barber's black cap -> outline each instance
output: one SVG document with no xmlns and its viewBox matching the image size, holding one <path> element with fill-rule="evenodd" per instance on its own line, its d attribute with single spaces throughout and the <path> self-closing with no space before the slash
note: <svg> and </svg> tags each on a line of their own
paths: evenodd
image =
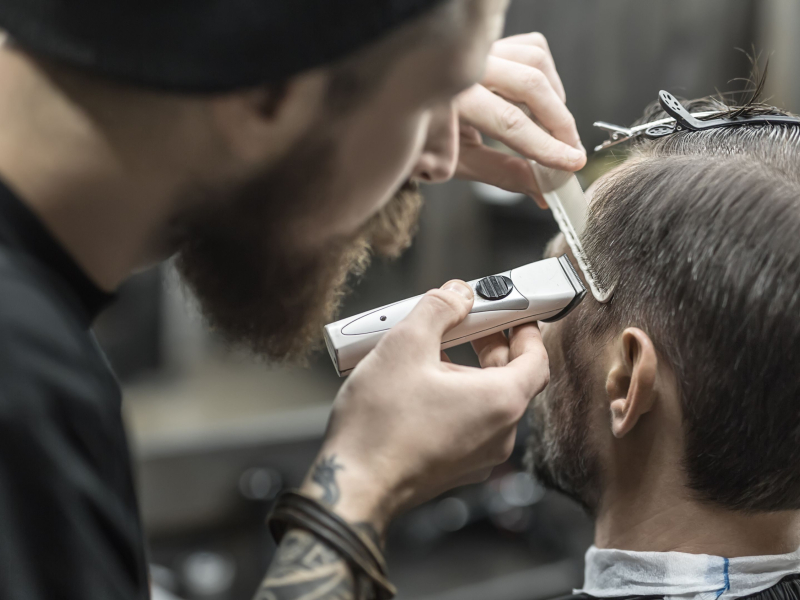
<svg viewBox="0 0 800 600">
<path fill-rule="evenodd" d="M 280 80 L 302 71 L 334 61 L 380 38 L 391 30 L 438 4 L 442 0 L 0 0 L 0 25 L 17 44 L 33 53 L 59 60 L 107 77 L 148 87 L 190 92 L 211 92 L 232 90 Z"/>
</svg>

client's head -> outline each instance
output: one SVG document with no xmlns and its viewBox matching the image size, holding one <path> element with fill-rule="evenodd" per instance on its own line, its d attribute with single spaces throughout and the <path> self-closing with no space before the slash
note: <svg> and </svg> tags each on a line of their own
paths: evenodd
<svg viewBox="0 0 800 600">
<path fill-rule="evenodd" d="M 551 383 L 532 405 L 529 458 L 542 481 L 571 495 L 595 513 L 644 488 L 718 508 L 751 514 L 800 509 L 800 148 L 800 126 L 759 125 L 679 133 L 637 144 L 626 162 L 593 185 L 586 249 L 603 280 L 617 283 L 612 302 L 601 306 L 589 296 L 568 318 L 542 328 L 551 363 Z M 691 111 L 725 109 L 718 101 L 706 100 L 686 104 Z M 553 256 L 567 251 L 563 238 L 556 238 L 547 251 Z M 645 117 L 645 123 L 664 116 L 653 107 Z M 782 113 L 761 105 L 747 110 Z"/>
</svg>

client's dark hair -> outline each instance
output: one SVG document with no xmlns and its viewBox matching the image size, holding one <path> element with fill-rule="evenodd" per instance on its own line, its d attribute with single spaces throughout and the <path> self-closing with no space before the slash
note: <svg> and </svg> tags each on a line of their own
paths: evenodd
<svg viewBox="0 0 800 600">
<path fill-rule="evenodd" d="M 700 499 L 742 511 L 774 511 L 800 508 L 800 126 L 757 125 L 695 132 L 684 131 L 656 140 L 643 141 L 633 148 L 631 160 L 596 191 L 585 246 L 603 279 L 617 282 L 613 301 L 600 307 L 591 323 L 583 323 L 590 335 L 607 335 L 627 326 L 639 326 L 651 336 L 660 356 L 673 367 L 682 395 L 685 442 L 684 465 L 690 487 Z M 708 99 L 685 103 L 689 111 L 727 110 L 720 100 Z M 741 113 L 788 114 L 762 104 L 750 104 Z M 644 117 L 646 122 L 666 116 L 653 106 Z"/>
</svg>

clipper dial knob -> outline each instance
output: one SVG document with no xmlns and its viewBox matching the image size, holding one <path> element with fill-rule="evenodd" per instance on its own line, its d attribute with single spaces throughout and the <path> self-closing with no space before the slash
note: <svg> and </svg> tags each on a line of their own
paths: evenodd
<svg viewBox="0 0 800 600">
<path fill-rule="evenodd" d="M 475 289 L 480 296 L 487 300 L 499 300 L 508 296 L 513 291 L 513 283 L 511 279 L 505 276 L 490 276 L 482 279 L 476 284 Z"/>
</svg>

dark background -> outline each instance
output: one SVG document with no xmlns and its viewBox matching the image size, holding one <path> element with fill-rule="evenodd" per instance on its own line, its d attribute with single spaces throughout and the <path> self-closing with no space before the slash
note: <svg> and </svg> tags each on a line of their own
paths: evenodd
<svg viewBox="0 0 800 600">
<path fill-rule="evenodd" d="M 98 334 L 125 384 L 125 408 L 137 464 L 143 516 L 151 541 L 154 581 L 186 598 L 220 600 L 251 597 L 274 549 L 263 523 L 271 499 L 284 487 L 298 484 L 316 451 L 331 402 L 340 383 L 326 355 L 319 354 L 308 369 L 272 368 L 226 350 L 205 330 L 168 265 L 133 278 L 123 289 L 118 302 L 98 323 Z M 508 13 L 507 35 L 541 30 L 548 38 L 585 146 L 590 149 L 606 137 L 591 126 L 596 119 L 628 125 L 663 88 L 679 96 L 695 97 L 744 87 L 731 79 L 749 76 L 750 60 L 737 48 L 771 57 L 769 93 L 777 105 L 800 111 L 800 82 L 794 67 L 800 55 L 800 3 L 788 0 L 516 0 Z M 592 539 L 591 523 L 574 504 L 543 490 L 519 469 L 521 450 L 485 484 L 462 489 L 419 508 L 395 524 L 390 543 L 390 561 L 401 598 L 522 600 L 550 597 L 582 584 L 582 555 Z M 453 277 L 472 279 L 535 261 L 556 229 L 549 214 L 538 209 L 531 200 L 457 181 L 424 189 L 427 200 L 416 244 L 400 261 L 375 264 L 345 305 L 344 316 L 423 292 Z M 609 161 L 595 158 L 581 176 L 587 184 Z M 450 351 L 456 362 L 475 363 L 468 347 Z"/>
</svg>

